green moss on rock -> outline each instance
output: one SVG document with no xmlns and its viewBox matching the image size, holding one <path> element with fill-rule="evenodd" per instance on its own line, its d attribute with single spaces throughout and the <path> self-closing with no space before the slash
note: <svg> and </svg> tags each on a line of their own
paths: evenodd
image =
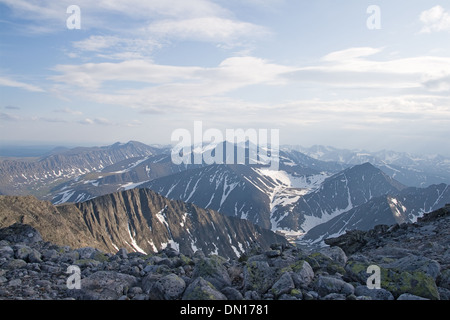
<svg viewBox="0 0 450 320">
<path fill-rule="evenodd" d="M 316 253 L 313 253 L 304 259 L 311 265 L 311 266 L 314 272 L 321 270 L 325 271 L 330 274 L 334 274 L 339 273 L 344 275 L 346 272 L 344 268 L 342 266 L 335 262 L 330 258 L 323 254 L 319 252 L 314 252 Z"/>
<path fill-rule="evenodd" d="M 387 269 L 381 268 L 381 287 L 391 292 L 396 298 L 404 293 L 409 293 L 421 297 L 433 300 L 439 300 L 439 293 L 437 287 L 433 278 L 420 271 L 409 272 L 396 270 L 397 269 Z"/>
<path fill-rule="evenodd" d="M 98 251 L 94 253 L 91 257 L 91 259 L 93 259 L 100 262 L 107 262 L 109 261 L 109 257 L 105 254 L 101 252 Z"/>
<path fill-rule="evenodd" d="M 244 285 L 247 290 L 254 290 L 261 294 L 267 292 L 273 285 L 279 277 L 281 273 L 279 269 L 271 268 L 266 262 L 258 261 L 251 261 L 253 262 L 248 262 L 244 269 Z"/>
<path fill-rule="evenodd" d="M 96 266 L 100 264 L 101 264 L 101 262 L 97 260 L 91 259 L 79 259 L 74 261 L 74 264 L 79 266 L 82 267 L 92 266 Z"/>
<path fill-rule="evenodd" d="M 439 295 L 438 290 L 435 282 L 433 278 L 421 271 L 404 271 L 393 268 L 388 268 L 380 267 L 381 277 L 381 288 L 390 291 L 396 299 L 403 293 L 408 293 L 432 300 L 439 300 Z M 351 280 L 366 285 L 367 280 L 371 274 L 367 273 L 367 268 L 372 264 L 355 261 L 348 261 L 346 268 L 347 273 L 346 276 Z"/>
</svg>

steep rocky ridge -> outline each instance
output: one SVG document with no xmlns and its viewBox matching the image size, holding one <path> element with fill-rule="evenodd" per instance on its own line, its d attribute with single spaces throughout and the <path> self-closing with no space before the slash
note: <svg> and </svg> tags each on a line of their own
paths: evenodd
<svg viewBox="0 0 450 320">
<path fill-rule="evenodd" d="M 23 197 L 0 196 L 0 226 L 8 226 L 15 222 L 28 223 L 40 231 L 45 240 L 61 245 L 67 245 L 75 247 L 92 246 L 108 252 L 116 252 L 119 248 L 148 253 L 155 252 L 170 245 L 185 254 L 192 253 L 199 249 L 208 254 L 215 253 L 227 257 L 237 257 L 250 247 L 253 241 L 267 248 L 273 242 L 287 242 L 284 238 L 268 230 L 255 226 L 248 221 L 224 216 L 212 210 L 204 210 L 192 204 L 167 199 L 147 189 L 133 189 L 104 196 L 82 203 L 53 206 L 50 202 L 40 201 L 31 196 Z"/>
</svg>

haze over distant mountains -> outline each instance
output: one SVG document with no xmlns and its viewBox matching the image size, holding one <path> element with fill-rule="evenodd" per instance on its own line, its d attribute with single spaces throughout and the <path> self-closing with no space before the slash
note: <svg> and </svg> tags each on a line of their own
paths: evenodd
<svg viewBox="0 0 450 320">
<path fill-rule="evenodd" d="M 20 196 L 33 195 L 42 200 L 48 200 L 57 205 L 74 202 L 79 207 L 93 199 L 137 188 L 150 189 L 166 198 L 192 204 L 230 217 L 248 220 L 253 225 L 280 233 L 291 239 L 300 239 L 304 243 L 319 243 L 330 235 L 340 235 L 347 230 L 358 229 L 367 230 L 378 224 L 390 224 L 413 221 L 425 213 L 438 209 L 450 201 L 450 159 L 440 156 L 420 156 L 391 151 L 385 151 L 373 153 L 344 150 L 320 146 L 308 148 L 286 146 L 281 148 L 279 171 L 274 171 L 261 164 L 248 164 L 249 154 L 245 163 L 231 164 L 183 164 L 177 165 L 172 162 L 169 148 L 150 146 L 134 141 L 101 147 L 77 148 L 56 150 L 39 158 L 4 159 L 0 161 L 0 194 Z M 243 145 L 232 145 L 226 143 L 215 146 L 241 148 Z M 194 149 L 201 153 L 204 149 Z"/>
</svg>

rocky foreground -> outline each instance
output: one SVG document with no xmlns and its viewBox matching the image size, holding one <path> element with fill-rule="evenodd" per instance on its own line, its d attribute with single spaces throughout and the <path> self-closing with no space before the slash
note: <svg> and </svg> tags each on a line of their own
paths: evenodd
<svg viewBox="0 0 450 320">
<path fill-rule="evenodd" d="M 367 232 L 357 231 L 326 241 L 332 246 L 315 251 L 307 251 L 290 244 L 273 244 L 270 250 L 264 250 L 256 245 L 238 260 L 228 260 L 216 255 L 205 256 L 200 250 L 189 256 L 167 248 L 155 254 L 146 255 L 121 249 L 115 254 L 106 253 L 90 247 L 76 249 L 45 242 L 37 230 L 26 224 L 15 224 L 0 230 L 0 299 L 11 300 L 51 300 L 70 299 L 93 300 L 226 300 L 371 300 L 409 300 L 413 299 L 450 300 L 450 208 L 446 207 L 428 215 L 417 223 L 391 227 L 381 226 Z M 380 273 L 380 289 L 370 289 L 372 273 L 368 273 L 369 266 L 378 266 Z"/>
</svg>

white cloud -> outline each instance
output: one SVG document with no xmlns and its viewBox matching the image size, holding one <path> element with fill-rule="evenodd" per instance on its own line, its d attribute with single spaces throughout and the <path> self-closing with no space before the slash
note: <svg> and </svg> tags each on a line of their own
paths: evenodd
<svg viewBox="0 0 450 320">
<path fill-rule="evenodd" d="M 291 88 L 295 91 L 297 87 L 311 84 L 318 92 L 334 91 L 343 93 L 340 97 L 348 95 L 350 89 L 358 93 L 352 99 L 360 99 L 368 89 L 373 97 L 393 96 L 386 105 L 387 109 L 406 105 L 408 111 L 411 104 L 394 104 L 396 96 L 413 92 L 412 97 L 417 97 L 417 101 L 423 102 L 423 96 L 448 94 L 448 77 L 450 77 L 450 58 L 445 57 L 425 56 L 398 58 L 386 58 L 385 48 L 351 48 L 328 54 L 315 65 L 304 67 L 281 65 L 260 58 L 249 56 L 227 58 L 215 67 L 175 66 L 160 65 L 146 60 L 135 60 L 113 63 L 91 63 L 80 65 L 59 65 L 53 70 L 60 74 L 51 78 L 55 83 L 55 90 L 60 92 L 60 96 L 74 96 L 105 105 L 116 105 L 138 109 L 140 112 L 152 114 L 167 114 L 175 112 L 199 114 L 212 110 L 216 110 L 245 107 L 249 112 L 265 114 L 267 105 L 252 103 L 252 98 L 242 101 L 233 93 L 242 88 L 251 87 L 270 92 L 267 86 L 273 86 L 277 88 Z M 383 53 L 384 60 L 375 59 L 377 53 Z M 341 101 L 337 102 L 340 112 L 343 110 Z M 297 101 L 294 95 L 284 99 Z M 306 110 L 313 111 L 309 108 L 302 107 Z M 415 101 L 411 98 L 404 101 Z M 362 107 L 367 107 L 367 102 Z"/>
<path fill-rule="evenodd" d="M 34 92 L 43 92 L 46 91 L 37 86 L 18 81 L 9 78 L 1 77 L 0 78 L 0 86 L 12 87 L 19 88 L 29 91 Z"/>
<path fill-rule="evenodd" d="M 271 33 L 263 27 L 246 22 L 236 21 L 215 16 L 209 17 L 202 17 L 190 19 L 174 20 L 163 20 L 152 23 L 148 28 L 148 31 L 155 36 L 172 39 L 193 40 L 220 43 L 225 43 L 231 47 L 237 40 L 244 38 L 261 37 Z"/>
<path fill-rule="evenodd" d="M 402 89 L 414 88 L 419 89 L 429 89 L 433 81 L 450 76 L 450 57 L 428 56 L 421 56 L 390 59 L 374 59 L 374 55 L 385 51 L 385 49 L 365 47 L 361 48 L 351 48 L 344 50 L 333 52 L 323 57 L 320 64 L 300 68 L 289 75 L 289 78 L 294 81 L 317 83 L 327 86 L 330 86 L 346 88 L 351 87 L 355 88 Z"/>
<path fill-rule="evenodd" d="M 58 65 L 54 70 L 60 74 L 51 78 L 55 83 L 54 90 L 68 90 L 62 96 L 74 95 L 78 97 L 82 96 L 92 101 L 101 103 L 148 109 L 150 113 L 166 112 L 170 108 L 193 108 L 204 105 L 210 99 L 217 99 L 234 90 L 253 85 L 281 85 L 287 82 L 283 75 L 296 69 L 290 67 L 271 63 L 263 59 L 252 57 L 234 57 L 223 60 L 218 66 L 213 68 L 172 66 L 160 65 L 144 60 L 136 60 L 113 63 L 91 63 L 80 65 Z"/>
<path fill-rule="evenodd" d="M 382 51 L 382 48 L 360 47 L 354 47 L 356 48 L 351 48 L 343 50 L 333 52 L 327 55 L 322 58 L 323 61 L 336 62 L 341 62 L 355 59 L 374 55 Z"/>
<path fill-rule="evenodd" d="M 74 42 L 72 44 L 74 51 L 69 51 L 67 54 L 71 57 L 75 58 L 87 53 L 88 55 L 93 54 L 97 57 L 110 60 L 122 60 L 120 61 L 143 59 L 148 57 L 153 53 L 155 49 L 161 48 L 161 44 L 155 40 L 144 38 L 137 38 L 120 36 L 93 35 L 86 39 Z"/>
<path fill-rule="evenodd" d="M 77 122 L 80 124 L 87 125 L 98 125 L 109 126 L 113 126 L 118 125 L 105 118 L 96 118 L 92 119 L 90 118 L 86 118 Z"/>
<path fill-rule="evenodd" d="M 90 4 L 104 10 L 116 12 L 137 18 L 143 18 L 147 19 L 151 17 L 156 17 L 161 16 L 165 17 L 180 18 L 182 17 L 187 18 L 200 17 L 216 15 L 222 15 L 229 14 L 229 12 L 220 6 L 209 0 L 192 0 L 188 1 L 184 0 L 154 0 L 150 1 L 132 0 L 125 1 L 121 0 L 103 0 L 95 2 L 85 0 L 86 5 Z"/>
<path fill-rule="evenodd" d="M 263 27 L 236 19 L 233 13 L 211 0 L 154 0 L 150 1 L 132 0 L 104 0 L 98 1 L 78 0 L 76 4 L 81 8 L 82 29 L 92 31 L 101 30 L 102 34 L 93 35 L 85 40 L 74 42 L 74 48 L 82 51 L 99 52 L 119 45 L 129 56 L 131 52 L 143 52 L 142 56 L 147 56 L 152 49 L 163 44 L 157 40 L 187 40 L 206 41 L 216 43 L 223 43 L 230 47 L 242 44 L 239 40 L 243 39 L 247 40 L 266 35 L 270 32 Z M 68 17 L 66 10 L 68 6 L 73 4 L 73 0 L 61 0 L 57 1 L 49 0 L 0 0 L 4 4 L 11 8 L 15 15 L 30 22 L 26 27 L 33 33 L 59 32 L 66 31 L 65 22 Z M 105 33 L 114 32 L 114 37 Z"/>
<path fill-rule="evenodd" d="M 420 16 L 420 20 L 424 25 L 420 33 L 425 33 L 438 32 L 445 31 L 450 32 L 450 13 L 441 6 L 438 5 L 430 9 L 422 12 Z"/>
<path fill-rule="evenodd" d="M 69 114 L 74 115 L 82 115 L 82 112 L 81 111 L 73 110 L 69 108 L 65 108 L 61 109 L 58 109 L 54 110 L 54 112 L 59 113 Z"/>
<path fill-rule="evenodd" d="M 97 90 L 106 82 L 123 82 L 130 81 L 134 83 L 157 84 L 161 84 L 174 81 L 193 80 L 197 78 L 196 73 L 202 68 L 196 67 L 182 67 L 158 65 L 146 60 L 130 60 L 117 63 L 91 63 L 79 65 L 57 65 L 53 70 L 61 74 L 50 78 L 54 81 L 77 87 L 81 87 L 91 90 Z"/>
<path fill-rule="evenodd" d="M 123 40 L 118 37 L 114 36 L 99 36 L 95 35 L 83 40 L 74 42 L 73 45 L 74 48 L 79 49 L 83 51 L 95 51 L 95 52 L 110 48 L 114 46 L 115 46 Z"/>
</svg>

